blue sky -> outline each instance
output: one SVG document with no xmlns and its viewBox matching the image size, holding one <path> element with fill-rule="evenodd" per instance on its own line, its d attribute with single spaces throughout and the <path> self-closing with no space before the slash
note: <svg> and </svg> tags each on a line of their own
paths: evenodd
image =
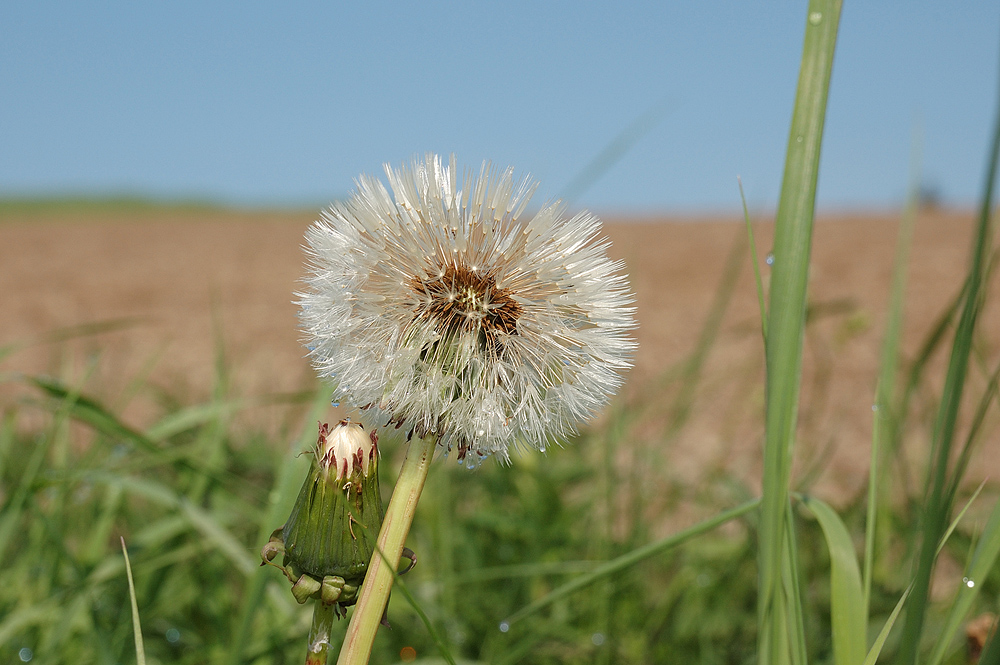
<svg viewBox="0 0 1000 665">
<path fill-rule="evenodd" d="M 425 152 L 457 153 L 460 164 L 476 166 L 485 158 L 541 179 L 540 197 L 562 196 L 584 166 L 636 119 L 656 115 L 659 119 L 619 161 L 571 203 L 604 212 L 679 212 L 738 208 L 737 175 L 742 177 L 751 207 L 772 208 L 777 200 L 806 13 L 805 2 L 708 2 L 385 2 L 321 3 L 105 2 L 9 2 L 0 9 L 0 195 L 115 194 L 206 198 L 239 205 L 321 205 L 348 193 L 358 173 L 380 173 L 382 162 L 399 164 Z M 986 146 L 996 105 L 1000 35 L 1000 5 L 994 2 L 845 1 L 829 105 L 818 202 L 825 208 L 897 206 L 905 196 L 915 126 L 923 131 L 923 180 L 948 204 L 971 205 L 981 189 Z"/>
</svg>

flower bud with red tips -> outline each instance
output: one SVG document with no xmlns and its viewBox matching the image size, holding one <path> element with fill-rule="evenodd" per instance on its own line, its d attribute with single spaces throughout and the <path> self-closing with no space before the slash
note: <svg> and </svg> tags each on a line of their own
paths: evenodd
<svg viewBox="0 0 1000 665">
<path fill-rule="evenodd" d="M 293 584 L 293 592 L 300 603 L 313 597 L 329 604 L 337 604 L 339 613 L 355 602 L 370 560 L 384 513 L 378 481 L 378 450 L 376 432 L 366 432 L 360 423 L 344 420 L 332 428 L 323 422 L 319 426 L 319 436 L 313 452 L 314 461 L 286 524 L 274 534 L 262 553 L 265 563 L 271 563 L 280 550 L 284 555 L 281 568 Z"/>
</svg>

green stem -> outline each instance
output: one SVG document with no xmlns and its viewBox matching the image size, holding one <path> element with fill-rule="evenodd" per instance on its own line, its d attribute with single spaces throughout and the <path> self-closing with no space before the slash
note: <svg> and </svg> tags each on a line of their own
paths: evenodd
<svg viewBox="0 0 1000 665">
<path fill-rule="evenodd" d="M 789 552 L 795 546 L 786 533 L 790 518 L 789 492 L 798 413 L 809 265 L 817 180 L 830 77 L 842 0 L 809 0 L 801 66 L 789 138 L 781 193 L 776 218 L 766 344 L 766 419 L 762 497 L 759 532 L 758 662 L 779 665 L 802 662 L 804 636 L 800 631 L 801 597 L 787 586 L 798 579 L 797 567 Z"/>
<path fill-rule="evenodd" d="M 415 439 L 411 442 L 383 521 L 376 548 L 363 583 L 360 596 L 338 659 L 338 665 L 362 665 L 368 662 L 375 635 L 387 603 L 389 594 L 402 551 L 430 465 L 437 440 L 434 434 L 422 439 Z"/>
<path fill-rule="evenodd" d="M 326 604 L 318 600 L 314 604 L 314 615 L 308 638 L 308 648 L 305 665 L 327 665 L 331 629 L 335 613 L 335 604 Z"/>
</svg>

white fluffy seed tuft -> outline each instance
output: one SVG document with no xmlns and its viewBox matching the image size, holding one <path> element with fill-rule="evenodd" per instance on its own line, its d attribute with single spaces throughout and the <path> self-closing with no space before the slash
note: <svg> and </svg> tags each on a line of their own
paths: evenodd
<svg viewBox="0 0 1000 665">
<path fill-rule="evenodd" d="M 435 434 L 446 449 L 456 448 L 460 459 L 471 453 L 507 458 L 509 448 L 522 444 L 541 449 L 574 433 L 578 425 L 604 406 L 622 384 L 621 374 L 633 364 L 634 300 L 621 263 L 608 259 L 599 219 L 585 211 L 568 218 L 559 202 L 547 205 L 525 220 L 521 218 L 537 184 L 526 178 L 516 183 L 511 169 L 499 171 L 484 163 L 477 176 L 466 170 L 460 182 L 454 156 L 446 166 L 438 156 L 432 155 L 398 170 L 385 167 L 391 192 L 377 179 L 362 176 L 349 200 L 335 204 L 306 232 L 310 274 L 305 292 L 299 294 L 300 316 L 312 362 L 320 375 L 335 380 L 342 398 L 420 436 Z"/>
</svg>

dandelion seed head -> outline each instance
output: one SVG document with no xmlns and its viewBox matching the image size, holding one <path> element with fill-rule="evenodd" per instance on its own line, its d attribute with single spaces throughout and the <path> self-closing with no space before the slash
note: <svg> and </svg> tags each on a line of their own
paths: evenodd
<svg viewBox="0 0 1000 665">
<path fill-rule="evenodd" d="M 436 155 L 397 170 L 386 166 L 388 188 L 375 178 L 360 177 L 355 193 L 345 201 L 332 205 L 306 233 L 309 271 L 304 292 L 299 294 L 300 316 L 311 361 L 321 376 L 337 379 L 339 397 L 419 436 L 435 433 L 445 450 L 457 449 L 460 462 L 470 452 L 507 458 L 509 448 L 521 445 L 539 448 L 573 434 L 578 425 L 604 406 L 620 385 L 634 353 L 634 300 L 620 262 L 609 260 L 599 220 L 587 211 L 567 217 L 560 202 L 545 205 L 534 215 L 523 214 L 537 184 L 527 178 L 515 182 L 512 169 L 496 170 L 485 162 L 477 174 L 467 171 L 460 176 L 453 156 L 447 164 Z"/>
</svg>

